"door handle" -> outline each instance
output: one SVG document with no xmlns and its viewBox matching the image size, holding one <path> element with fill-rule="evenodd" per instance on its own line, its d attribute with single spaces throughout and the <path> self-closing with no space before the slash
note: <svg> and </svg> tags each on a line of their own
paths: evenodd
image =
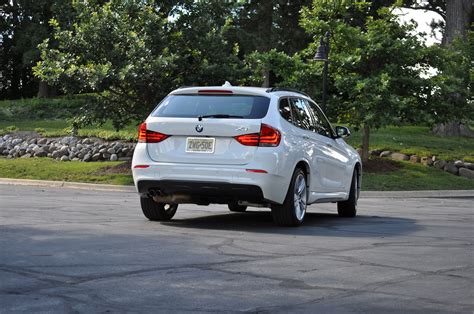
<svg viewBox="0 0 474 314">
<path fill-rule="evenodd" d="M 330 144 L 326 144 L 327 147 L 333 148 L 333 145 Z"/>
<path fill-rule="evenodd" d="M 307 136 L 306 135 L 302 136 L 303 139 L 307 140 L 311 139 Z"/>
</svg>

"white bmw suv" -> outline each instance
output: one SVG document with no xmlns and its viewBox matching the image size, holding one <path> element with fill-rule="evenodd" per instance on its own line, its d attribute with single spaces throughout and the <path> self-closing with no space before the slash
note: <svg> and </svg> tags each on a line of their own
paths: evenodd
<svg viewBox="0 0 474 314">
<path fill-rule="evenodd" d="M 143 213 L 150 220 L 170 220 L 176 212 L 179 203 L 206 205 L 211 203 L 228 204 L 230 211 L 244 212 L 248 206 L 270 207 L 275 224 L 285 226 L 297 226 L 303 222 L 308 204 L 337 201 L 338 215 L 346 217 L 355 217 L 361 182 L 361 161 L 358 153 L 342 139 L 350 134 L 346 127 L 337 126 L 334 131 L 321 109 L 307 95 L 293 90 L 273 88 L 235 87 L 227 83 L 217 87 L 191 87 L 178 89 L 170 93 L 139 127 L 139 135 L 133 158 L 132 167 L 134 182 L 140 197 Z"/>
</svg>

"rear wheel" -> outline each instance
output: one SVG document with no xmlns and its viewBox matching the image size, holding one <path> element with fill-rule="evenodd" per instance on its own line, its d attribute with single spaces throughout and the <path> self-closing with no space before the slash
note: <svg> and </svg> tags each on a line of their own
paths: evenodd
<svg viewBox="0 0 474 314">
<path fill-rule="evenodd" d="M 245 212 L 247 210 L 247 206 L 241 205 L 240 205 L 236 202 L 232 202 L 228 204 L 228 206 L 229 210 L 233 212 Z"/>
<path fill-rule="evenodd" d="M 152 221 L 169 221 L 175 214 L 177 210 L 178 206 L 177 204 L 173 204 L 159 203 L 155 202 L 152 198 L 144 197 L 140 197 L 141 206 L 142 210 L 145 217 Z"/>
<path fill-rule="evenodd" d="M 338 215 L 341 217 L 355 217 L 357 212 L 357 205 L 359 193 L 358 192 L 358 174 L 356 169 L 353 174 L 351 186 L 348 200 L 339 202 L 337 203 L 338 211 Z"/>
<path fill-rule="evenodd" d="M 303 221 L 306 213 L 307 201 L 307 193 L 306 174 L 298 167 L 294 172 L 292 178 L 284 203 L 281 205 L 273 205 L 271 209 L 274 221 L 278 226 L 299 226 Z"/>
</svg>

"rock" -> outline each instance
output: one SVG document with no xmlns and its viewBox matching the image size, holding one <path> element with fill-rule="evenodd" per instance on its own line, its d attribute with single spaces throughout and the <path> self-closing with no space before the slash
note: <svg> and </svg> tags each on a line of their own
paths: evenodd
<svg viewBox="0 0 474 314">
<path fill-rule="evenodd" d="M 92 156 L 91 154 L 86 154 L 83 158 L 82 160 L 85 162 L 87 162 L 91 160 Z"/>
<path fill-rule="evenodd" d="M 419 163 L 421 159 L 419 159 L 421 158 L 415 155 L 411 155 L 409 161 L 412 163 Z"/>
<path fill-rule="evenodd" d="M 80 159 L 76 157 L 71 160 L 73 161 L 80 161 Z"/>
<path fill-rule="evenodd" d="M 92 155 L 91 160 L 93 161 L 97 161 L 101 158 L 101 154 L 99 153 L 95 153 L 97 154 Z"/>
<path fill-rule="evenodd" d="M 118 161 L 130 161 L 133 159 L 130 157 L 122 157 L 118 158 Z"/>
<path fill-rule="evenodd" d="M 469 169 L 470 170 L 474 170 L 474 163 L 470 163 L 464 162 L 464 167 Z"/>
<path fill-rule="evenodd" d="M 110 158 L 111 154 L 107 153 L 103 153 L 102 155 L 103 159 L 108 160 Z"/>
<path fill-rule="evenodd" d="M 382 151 L 380 150 L 369 150 L 369 155 L 375 156 L 379 156 L 380 155 Z"/>
<path fill-rule="evenodd" d="M 55 151 L 53 151 L 52 154 L 52 158 L 57 159 L 55 158 L 60 158 L 58 157 L 62 156 L 60 152 L 57 150 Z"/>
<path fill-rule="evenodd" d="M 32 155 L 28 153 L 23 155 L 19 158 L 30 158 Z"/>
<path fill-rule="evenodd" d="M 112 154 L 110 157 L 110 161 L 117 161 L 118 159 L 118 158 L 117 154 Z"/>
<path fill-rule="evenodd" d="M 456 160 L 454 163 L 455 166 L 459 168 L 465 167 L 464 166 L 464 162 L 460 160 Z"/>
<path fill-rule="evenodd" d="M 60 161 L 70 161 L 69 157 L 67 156 L 62 156 L 60 159 Z"/>
<path fill-rule="evenodd" d="M 13 146 L 15 146 L 23 142 L 23 140 L 21 139 L 13 139 L 11 143 L 12 143 Z"/>
<path fill-rule="evenodd" d="M 459 174 L 460 176 L 472 179 L 474 179 L 474 170 L 473 170 L 466 168 L 459 168 Z"/>
<path fill-rule="evenodd" d="M 58 151 L 58 153 L 61 155 L 59 156 L 64 156 L 69 154 L 68 147 L 64 145 L 64 146 L 61 147 Z"/>
<path fill-rule="evenodd" d="M 392 153 L 390 156 L 391 159 L 398 160 L 405 160 L 405 161 L 410 159 L 410 157 L 408 155 L 400 153 Z"/>
<path fill-rule="evenodd" d="M 40 138 L 37 142 L 37 144 L 42 145 L 46 144 L 48 140 L 47 138 Z"/>
<path fill-rule="evenodd" d="M 380 157 L 389 157 L 391 155 L 391 151 L 384 151 L 380 153 Z"/>
<path fill-rule="evenodd" d="M 447 163 L 444 167 L 443 170 L 452 174 L 457 175 L 459 171 L 457 167 L 453 164 L 455 163 L 449 162 L 451 163 Z"/>
<path fill-rule="evenodd" d="M 433 165 L 433 161 L 431 157 L 422 157 L 420 161 L 421 163 L 422 164 L 426 166 L 431 166 Z"/>
<path fill-rule="evenodd" d="M 47 157 L 48 153 L 42 148 L 39 148 L 39 149 L 35 151 L 34 156 L 37 157 Z"/>
<path fill-rule="evenodd" d="M 107 148 L 107 153 L 111 154 L 115 154 L 116 152 L 114 148 L 109 148 L 108 150 Z"/>
<path fill-rule="evenodd" d="M 435 161 L 434 161 L 433 165 L 434 167 L 439 169 L 443 169 L 446 164 L 446 161 L 442 160 L 437 160 Z"/>
<path fill-rule="evenodd" d="M 106 153 L 107 152 L 107 148 L 100 148 L 98 152 L 101 153 Z"/>
</svg>

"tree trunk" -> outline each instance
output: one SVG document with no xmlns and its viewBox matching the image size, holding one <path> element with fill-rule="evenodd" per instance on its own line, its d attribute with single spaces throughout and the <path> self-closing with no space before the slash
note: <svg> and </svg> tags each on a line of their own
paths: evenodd
<svg viewBox="0 0 474 314">
<path fill-rule="evenodd" d="M 363 130 L 362 152 L 362 154 L 361 159 L 362 157 L 362 162 L 367 162 L 369 157 L 369 141 L 370 129 L 368 125 L 364 125 Z"/>
<path fill-rule="evenodd" d="M 40 98 L 46 98 L 50 97 L 49 89 L 50 89 L 49 85 L 45 82 L 44 81 L 40 81 L 39 83 L 37 97 Z"/>
<path fill-rule="evenodd" d="M 445 30 L 442 41 L 442 45 L 446 47 L 457 37 L 465 38 L 466 31 L 469 29 L 473 13 L 473 4 L 472 0 L 450 0 L 446 2 L 446 15 L 445 24 L 446 22 Z M 462 124 L 458 121 L 447 122 L 438 124 L 433 128 L 432 132 L 437 135 L 442 136 L 463 136 L 474 137 L 474 133 L 469 127 Z"/>
<path fill-rule="evenodd" d="M 470 26 L 471 17 L 473 8 L 472 0 L 450 0 L 446 2 L 446 23 L 445 30 L 443 38 L 443 45 L 448 45 L 457 37 L 465 37 L 466 31 Z"/>
</svg>

